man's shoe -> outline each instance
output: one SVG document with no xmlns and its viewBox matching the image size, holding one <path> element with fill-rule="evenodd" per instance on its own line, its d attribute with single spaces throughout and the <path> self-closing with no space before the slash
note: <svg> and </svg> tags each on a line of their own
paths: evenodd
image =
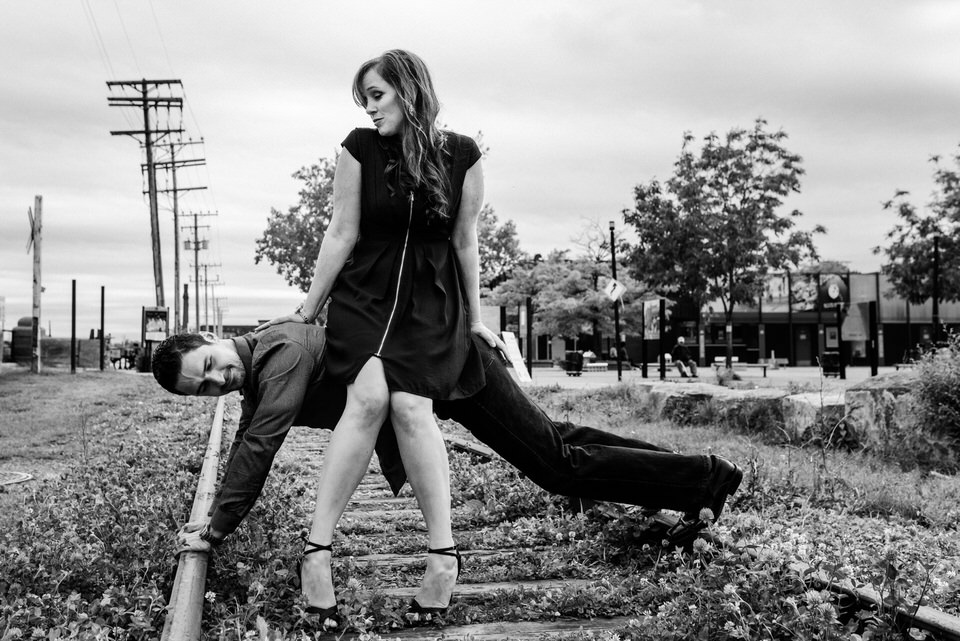
<svg viewBox="0 0 960 641">
<path fill-rule="evenodd" d="M 712 466 L 707 483 L 705 498 L 703 507 L 709 508 L 713 514 L 714 524 L 719 518 L 729 497 L 736 493 L 744 476 L 740 467 L 725 458 L 711 455 Z"/>
</svg>

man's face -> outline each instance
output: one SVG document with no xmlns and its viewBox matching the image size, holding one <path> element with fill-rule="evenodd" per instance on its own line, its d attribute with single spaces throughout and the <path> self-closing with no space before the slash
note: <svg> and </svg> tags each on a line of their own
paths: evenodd
<svg viewBox="0 0 960 641">
<path fill-rule="evenodd" d="M 187 395 L 202 396 L 220 396 L 240 389 L 244 383 L 245 372 L 242 362 L 230 343 L 220 340 L 204 345 L 182 355 L 181 370 L 176 386 L 177 390 Z"/>
</svg>

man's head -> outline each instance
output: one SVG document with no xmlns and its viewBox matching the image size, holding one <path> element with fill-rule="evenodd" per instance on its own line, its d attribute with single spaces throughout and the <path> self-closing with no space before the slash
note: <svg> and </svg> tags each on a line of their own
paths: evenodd
<svg viewBox="0 0 960 641">
<path fill-rule="evenodd" d="M 154 376 L 163 388 L 170 392 L 181 395 L 206 396 L 219 396 L 241 389 L 246 372 L 232 341 L 219 339 L 212 333 L 185 333 L 169 336 L 155 348 L 152 357 L 152 369 Z"/>
<path fill-rule="evenodd" d="M 682 345 L 683 344 L 685 343 L 685 338 L 682 336 L 681 336 L 677 338 L 677 343 Z"/>
</svg>

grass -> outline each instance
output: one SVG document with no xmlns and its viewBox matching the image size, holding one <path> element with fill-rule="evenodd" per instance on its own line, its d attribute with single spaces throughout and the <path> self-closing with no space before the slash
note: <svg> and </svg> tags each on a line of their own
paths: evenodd
<svg viewBox="0 0 960 641">
<path fill-rule="evenodd" d="M 532 394 L 551 415 L 589 425 L 600 425 L 613 432 L 660 444 L 680 452 L 714 453 L 748 465 L 757 477 L 753 481 L 786 486 L 820 501 L 842 501 L 851 510 L 866 514 L 897 514 L 941 527 L 949 527 L 960 522 L 960 510 L 956 498 L 960 493 L 959 477 L 927 473 L 916 469 L 904 472 L 897 464 L 879 459 L 871 454 L 834 449 L 771 444 L 756 436 L 713 425 L 681 425 L 665 420 L 650 420 L 639 392 L 628 387 L 612 387 L 588 391 L 548 388 L 533 389 Z"/>
<path fill-rule="evenodd" d="M 721 540 L 757 551 L 754 560 L 704 545 L 690 555 L 667 554 L 634 542 L 642 521 L 636 510 L 614 505 L 599 506 L 587 515 L 572 513 L 563 499 L 546 494 L 501 461 L 480 464 L 467 454 L 450 453 L 459 543 L 466 550 L 506 550 L 506 556 L 471 559 L 461 583 L 530 579 L 586 579 L 588 585 L 527 594 L 506 591 L 459 603 L 446 617 L 449 624 L 604 616 L 634 616 L 638 622 L 616 632 L 618 639 L 705 638 L 795 638 L 852 639 L 870 625 L 856 613 L 847 613 L 825 593 L 806 588 L 790 563 L 801 563 L 875 587 L 896 604 L 924 603 L 960 615 L 960 549 L 957 477 L 909 472 L 866 454 L 773 445 L 726 428 L 651 420 L 641 398 L 627 386 L 588 391 L 535 388 L 532 393 L 555 417 L 595 425 L 688 452 L 715 452 L 739 461 L 749 472 L 742 488 L 714 532 Z M 0 503 L 0 640 L 31 636 L 142 639 L 157 637 L 171 580 L 170 537 L 187 515 L 213 406 L 208 399 L 184 399 L 166 394 L 147 377 L 126 373 L 53 374 L 37 377 L 0 374 L 0 416 L 23 417 L 21 430 L 4 420 L 2 468 L 37 473 L 38 481 L 3 487 Z M 243 525 L 211 562 L 204 618 L 206 638 L 264 638 L 298 638 L 298 588 L 291 568 L 299 550 L 298 534 L 308 521 L 316 463 L 289 446 L 277 462 L 260 501 Z M 359 598 L 359 592 L 418 583 L 422 562 L 390 567 L 355 563 L 350 556 L 374 553 L 422 554 L 424 539 L 419 517 L 341 524 L 335 541 L 341 601 L 353 623 L 373 640 L 400 620 L 404 604 L 388 597 Z M 876 639 L 902 638 L 882 616 L 873 625 Z M 235 398 L 224 424 L 236 423 Z M 463 429 L 446 422 L 442 429 L 460 433 Z"/>
</svg>

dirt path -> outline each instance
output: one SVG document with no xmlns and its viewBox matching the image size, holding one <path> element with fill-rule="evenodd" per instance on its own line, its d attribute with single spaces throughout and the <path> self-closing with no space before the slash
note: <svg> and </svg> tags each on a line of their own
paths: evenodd
<svg viewBox="0 0 960 641">
<path fill-rule="evenodd" d="M 132 415 L 130 407 L 144 399 L 167 394 L 155 384 L 151 376 L 127 371 L 81 372 L 70 374 L 68 370 L 52 369 L 39 375 L 32 375 L 27 368 L 5 365 L 0 371 L 0 507 L 8 504 L 22 493 L 34 491 L 38 481 L 57 477 L 80 457 L 89 456 L 110 443 L 96 427 L 108 416 L 117 420 L 118 427 L 111 428 L 114 433 L 137 427 L 127 417 Z"/>
</svg>

